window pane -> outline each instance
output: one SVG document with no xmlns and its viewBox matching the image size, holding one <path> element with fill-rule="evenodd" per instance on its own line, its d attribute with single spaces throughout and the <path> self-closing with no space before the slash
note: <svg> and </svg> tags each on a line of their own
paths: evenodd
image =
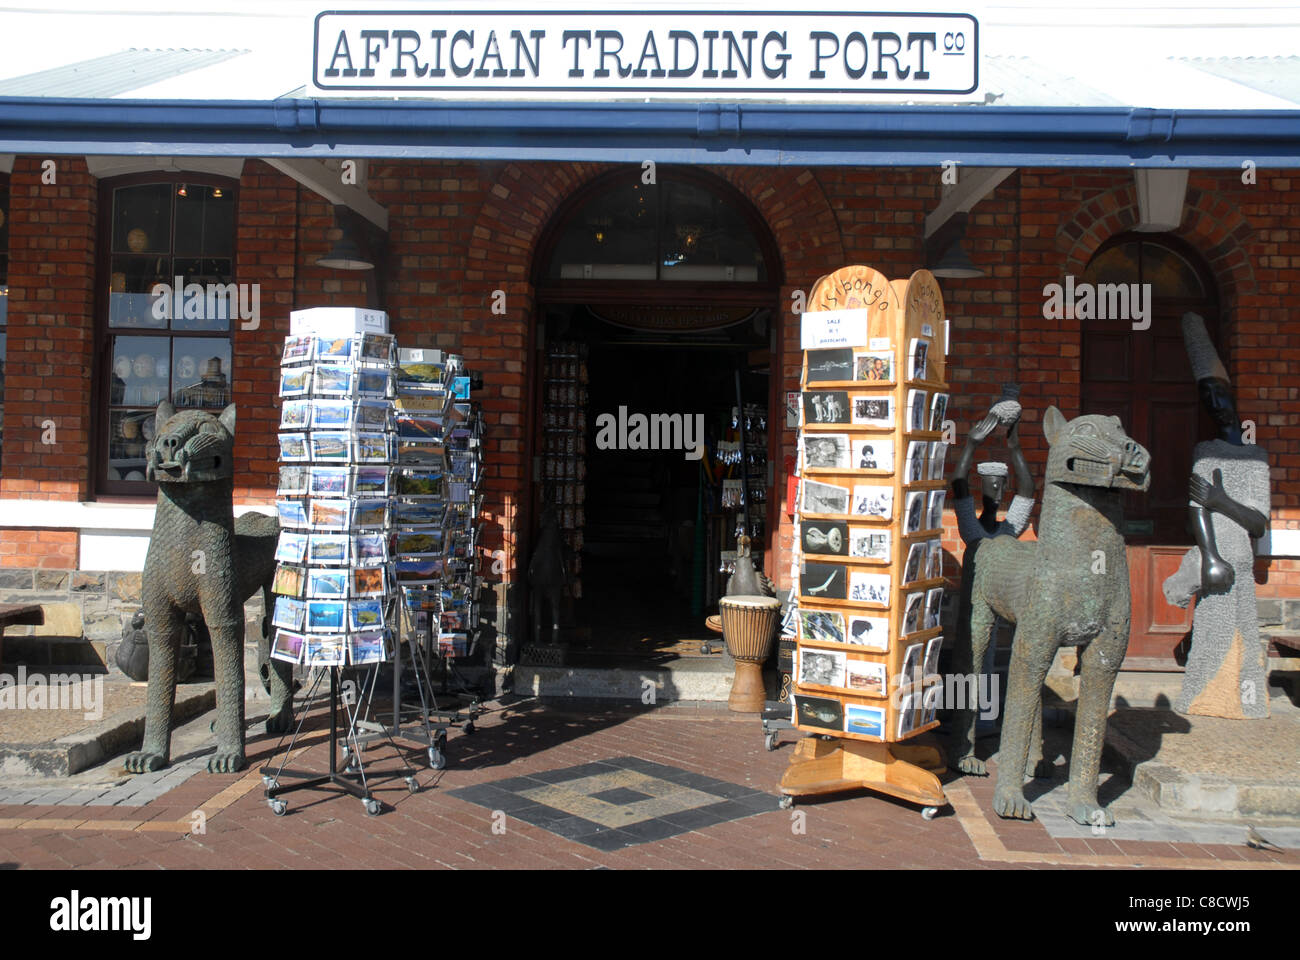
<svg viewBox="0 0 1300 960">
<path fill-rule="evenodd" d="M 175 314 L 171 322 L 171 329 L 193 331 L 227 331 L 231 329 L 231 319 L 238 314 L 239 306 L 238 291 L 233 282 L 230 260 L 176 257 L 175 271 L 182 281 L 182 295 L 178 304 L 174 296 L 167 307 L 168 315 Z"/>
<path fill-rule="evenodd" d="M 114 193 L 112 253 L 171 254 L 171 199 L 174 185 L 167 183 L 118 188 Z"/>
<path fill-rule="evenodd" d="M 1085 271 L 1084 280 L 1092 284 L 1111 283 L 1139 283 L 1139 255 L 1140 245 L 1137 241 L 1118 245 L 1107 250 L 1096 256 L 1090 263 Z"/>
<path fill-rule="evenodd" d="M 153 437 L 155 411 L 151 409 L 137 410 L 115 410 L 110 413 L 110 421 L 108 447 L 108 480 L 145 481 L 145 444 Z"/>
<path fill-rule="evenodd" d="M 1204 289 L 1196 272 L 1184 258 L 1172 249 L 1156 243 L 1144 243 L 1142 251 L 1143 282 L 1151 283 L 1153 295 L 1157 297 L 1199 298 L 1204 296 Z"/>
<path fill-rule="evenodd" d="M 224 338 L 175 338 L 173 342 L 173 358 L 172 401 L 177 408 L 187 407 L 224 408 L 230 401 L 231 341 Z"/>
<path fill-rule="evenodd" d="M 697 185 L 671 182 L 665 185 L 664 226 L 661 243 L 662 265 L 661 278 L 671 280 L 726 280 L 754 282 L 765 279 L 762 253 L 752 236 L 748 225 L 738 211 L 709 191 Z"/>
<path fill-rule="evenodd" d="M 224 189 L 200 185 L 186 185 L 186 197 L 176 196 L 174 250 L 178 257 L 215 257 L 230 258 L 234 252 L 234 200 Z M 218 190 L 222 193 L 220 197 L 214 196 Z"/>
<path fill-rule="evenodd" d="M 118 336 L 113 338 L 113 359 L 110 374 L 110 405 L 155 407 L 169 392 L 170 338 L 150 336 Z"/>
<path fill-rule="evenodd" d="M 591 200 L 570 220 L 555 250 L 547 275 L 553 278 L 591 279 L 651 279 L 655 278 L 657 209 L 659 194 L 659 186 L 634 183 L 615 188 Z"/>
</svg>

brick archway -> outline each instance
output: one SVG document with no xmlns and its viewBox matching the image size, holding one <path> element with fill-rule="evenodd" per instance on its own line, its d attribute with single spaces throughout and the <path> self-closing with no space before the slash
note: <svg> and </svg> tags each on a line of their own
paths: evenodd
<svg viewBox="0 0 1300 960">
<path fill-rule="evenodd" d="M 1246 252 L 1246 245 L 1254 231 L 1236 206 L 1203 190 L 1188 186 L 1181 226 L 1170 234 L 1185 241 L 1201 254 L 1215 278 L 1225 312 L 1229 315 L 1241 297 L 1257 292 L 1254 271 Z M 1057 248 L 1064 254 L 1066 273 L 1081 275 L 1094 254 L 1109 237 L 1132 229 L 1140 222 L 1136 186 L 1130 183 L 1100 193 L 1081 205 L 1072 217 L 1059 228 L 1056 237 Z"/>
</svg>

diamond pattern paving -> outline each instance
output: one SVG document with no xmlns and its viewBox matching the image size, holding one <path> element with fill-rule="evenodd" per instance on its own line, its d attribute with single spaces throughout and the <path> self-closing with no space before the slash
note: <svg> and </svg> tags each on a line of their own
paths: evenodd
<svg viewBox="0 0 1300 960">
<path fill-rule="evenodd" d="M 775 797 L 754 789 L 634 757 L 617 757 L 597 762 L 453 790 L 456 797 L 492 809 L 594 848 L 607 851 L 663 839 L 700 828 L 740 819 L 775 809 Z"/>
</svg>

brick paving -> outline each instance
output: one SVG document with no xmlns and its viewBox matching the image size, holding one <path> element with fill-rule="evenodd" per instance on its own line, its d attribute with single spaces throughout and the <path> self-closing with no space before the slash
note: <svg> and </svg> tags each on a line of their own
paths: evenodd
<svg viewBox="0 0 1300 960">
<path fill-rule="evenodd" d="M 1085 827 L 1072 835 L 1056 821 L 1055 782 L 1038 801 L 1046 820 L 1005 822 L 991 814 L 993 778 L 949 779 L 945 785 L 954 808 L 927 822 L 912 805 L 862 790 L 779 810 L 775 791 L 792 749 L 789 740 L 774 752 L 766 751 L 758 723 L 711 706 L 671 705 L 652 710 L 611 705 L 545 705 L 527 701 L 494 709 L 480 718 L 474 735 L 452 731 L 445 771 L 428 770 L 423 751 L 412 744 L 406 754 L 417 769 L 420 793 L 408 793 L 401 762 L 387 744 L 363 752 L 375 795 L 386 805 L 381 816 L 367 816 L 360 801 L 331 789 L 290 793 L 288 814 L 276 818 L 265 801 L 259 767 L 270 758 L 275 739 L 250 737 L 251 770 L 235 775 L 208 775 L 203 752 L 192 752 L 174 769 L 121 782 L 35 787 L 44 791 L 22 799 L 0 793 L 0 867 L 135 869 L 218 868 L 390 868 L 661 869 L 1183 867 L 1221 869 L 1296 868 L 1297 854 L 1255 851 L 1232 839 L 1245 828 L 1223 824 L 1195 840 L 1168 833 L 1148 837 L 1135 827 L 1137 809 L 1117 801 L 1122 827 L 1099 836 Z M 770 809 L 618 849 L 598 849 L 455 795 L 458 790 L 550 773 L 599 761 L 631 757 L 771 796 Z M 312 714 L 291 768 L 322 771 L 327 765 L 324 710 Z M 1297 827 L 1260 828 L 1287 847 Z M 1151 830 L 1171 825 L 1151 820 Z"/>
</svg>

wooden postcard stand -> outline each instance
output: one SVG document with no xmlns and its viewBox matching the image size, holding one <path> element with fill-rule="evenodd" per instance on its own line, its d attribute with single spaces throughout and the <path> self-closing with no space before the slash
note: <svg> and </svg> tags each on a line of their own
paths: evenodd
<svg viewBox="0 0 1300 960">
<path fill-rule="evenodd" d="M 947 801 L 936 774 L 945 768 L 937 747 L 906 742 L 938 725 L 934 717 L 942 682 L 937 673 L 943 587 L 941 537 L 946 446 L 940 440 L 947 407 L 944 312 L 938 284 L 927 270 L 892 283 L 868 266 L 847 266 L 817 281 L 803 318 L 802 419 L 796 545 L 799 606 L 792 721 L 797 728 L 818 735 L 799 740 L 781 784 L 783 806 L 795 798 L 863 787 L 921 804 L 927 820 Z"/>
</svg>

